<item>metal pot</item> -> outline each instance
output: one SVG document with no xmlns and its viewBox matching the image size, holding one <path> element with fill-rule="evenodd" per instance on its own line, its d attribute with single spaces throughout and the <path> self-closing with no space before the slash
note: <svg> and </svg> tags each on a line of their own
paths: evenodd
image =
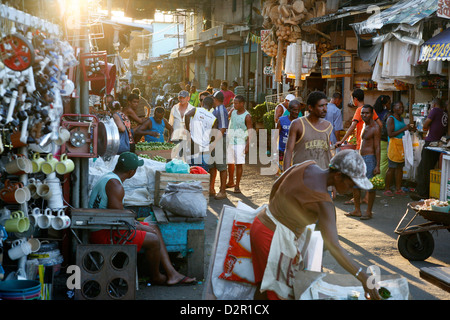
<svg viewBox="0 0 450 320">
<path fill-rule="evenodd" d="M 120 142 L 120 137 L 118 129 L 113 119 L 109 118 L 110 119 L 104 119 L 99 122 L 98 131 L 98 148 L 97 146 L 98 155 L 102 157 L 106 161 L 110 160 L 113 156 L 117 154 L 119 148 Z"/>
</svg>

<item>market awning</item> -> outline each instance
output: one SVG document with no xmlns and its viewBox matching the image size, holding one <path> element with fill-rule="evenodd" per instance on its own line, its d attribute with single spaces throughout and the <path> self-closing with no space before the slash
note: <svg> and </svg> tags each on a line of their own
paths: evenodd
<svg viewBox="0 0 450 320">
<path fill-rule="evenodd" d="M 449 28 L 438 34 L 424 43 L 421 48 L 421 53 L 419 61 L 442 60 L 450 60 L 450 28 Z"/>
<path fill-rule="evenodd" d="M 117 27 L 119 26 L 128 28 L 132 30 L 143 31 L 141 30 L 146 30 L 150 32 L 153 32 L 153 25 L 149 24 L 140 24 L 132 22 L 124 21 L 103 20 L 102 20 L 101 23 L 112 25 Z"/>
<path fill-rule="evenodd" d="M 180 57 L 183 57 L 188 56 L 192 54 L 193 54 L 194 48 L 192 47 L 188 47 L 183 49 L 182 50 L 179 54 Z"/>
<path fill-rule="evenodd" d="M 174 59 L 179 57 L 179 53 L 183 50 L 181 49 L 175 49 L 175 51 L 174 49 L 170 55 L 169 54 L 169 59 Z"/>
<path fill-rule="evenodd" d="M 385 26 L 391 24 L 405 24 L 411 26 L 415 25 L 418 22 L 428 17 L 437 11 L 438 7 L 438 0 L 402 0 L 391 7 L 383 11 L 377 12 L 371 16 L 365 21 L 358 23 L 352 24 L 354 31 L 358 34 L 366 34 L 373 33 Z"/>
</svg>

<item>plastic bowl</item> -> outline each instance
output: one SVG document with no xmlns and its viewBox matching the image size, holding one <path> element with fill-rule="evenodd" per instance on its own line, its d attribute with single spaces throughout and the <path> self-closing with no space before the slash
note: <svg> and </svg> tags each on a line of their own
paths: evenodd
<svg viewBox="0 0 450 320">
<path fill-rule="evenodd" d="M 432 211 L 447 213 L 450 211 L 450 206 L 441 207 L 439 206 L 431 205 Z"/>
<path fill-rule="evenodd" d="M 41 286 L 39 281 L 31 280 L 8 280 L 0 282 L 0 294 L 18 294 L 18 295 L 30 293 L 34 293 L 38 291 L 40 291 Z"/>
</svg>

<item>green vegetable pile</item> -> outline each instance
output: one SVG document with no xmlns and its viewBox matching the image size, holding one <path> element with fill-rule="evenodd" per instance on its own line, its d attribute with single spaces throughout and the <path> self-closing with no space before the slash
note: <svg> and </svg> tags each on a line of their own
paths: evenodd
<svg viewBox="0 0 450 320">
<path fill-rule="evenodd" d="M 270 130 L 275 128 L 275 122 L 274 118 L 275 110 L 271 110 L 271 111 L 265 113 L 263 117 L 263 121 L 265 129 Z"/>
<path fill-rule="evenodd" d="M 139 157 L 152 160 L 165 163 L 167 162 L 167 159 L 163 157 L 159 156 L 154 156 L 152 157 L 148 155 L 144 154 L 139 154 Z"/>
<path fill-rule="evenodd" d="M 175 144 L 171 143 L 161 142 L 138 142 L 136 145 L 136 150 L 138 151 L 142 151 L 161 150 L 170 150 L 175 147 Z"/>
<path fill-rule="evenodd" d="M 383 190 L 385 187 L 385 182 L 383 178 L 379 176 L 375 176 L 370 180 L 373 185 L 374 189 Z"/>
<path fill-rule="evenodd" d="M 253 122 L 260 122 L 260 123 L 264 122 L 264 116 L 268 111 L 266 110 L 270 110 L 275 109 L 276 105 L 275 103 L 269 102 L 264 102 L 264 103 L 256 105 L 253 109 L 248 110 L 251 115 Z"/>
</svg>

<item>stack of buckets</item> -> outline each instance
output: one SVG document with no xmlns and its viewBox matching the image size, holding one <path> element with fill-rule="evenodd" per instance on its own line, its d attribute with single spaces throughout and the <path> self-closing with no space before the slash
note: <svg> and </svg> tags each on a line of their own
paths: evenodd
<svg viewBox="0 0 450 320">
<path fill-rule="evenodd" d="M 31 280 L 8 280 L 0 282 L 0 299 L 7 300 L 33 300 L 41 298 L 41 285 L 39 281 Z"/>
</svg>

